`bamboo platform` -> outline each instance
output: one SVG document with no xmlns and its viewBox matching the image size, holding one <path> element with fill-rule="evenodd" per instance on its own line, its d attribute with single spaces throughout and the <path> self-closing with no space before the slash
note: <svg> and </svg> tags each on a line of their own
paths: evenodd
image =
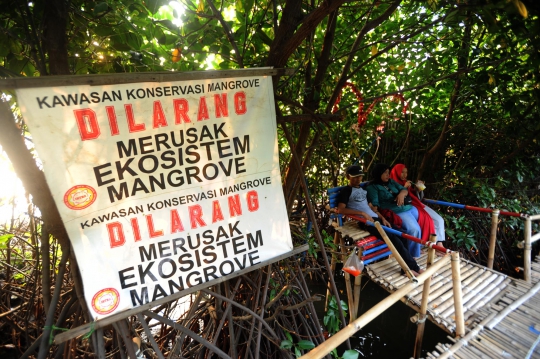
<svg viewBox="0 0 540 359">
<path fill-rule="evenodd" d="M 335 230 L 340 233 L 343 238 L 349 238 L 355 242 L 361 239 L 370 235 L 369 232 L 362 230 L 358 227 L 358 221 L 344 221 L 342 226 L 335 225 Z"/>
<path fill-rule="evenodd" d="M 512 279 L 505 275 L 463 259 L 460 261 L 463 298 L 463 310 L 466 328 L 470 326 L 480 309 L 489 306 L 490 301 L 497 297 L 505 287 L 511 284 Z M 448 333 L 454 335 L 456 327 L 454 315 L 454 304 L 452 284 L 452 273 L 450 263 L 439 271 L 432 277 L 431 286 L 427 311 L 428 319 Z M 395 259 L 390 258 L 367 266 L 367 273 L 372 280 L 391 293 L 408 283 L 409 279 L 401 273 L 401 269 Z M 419 312 L 422 298 L 423 286 L 419 286 L 401 300 L 408 306 Z M 421 268 L 425 268 L 426 264 L 427 254 L 423 254 L 417 262 Z M 441 260 L 438 256 L 435 261 Z M 416 317 L 411 319 L 415 321 Z"/>
<path fill-rule="evenodd" d="M 450 337 L 451 343 L 440 343 L 436 346 L 436 350 L 428 354 L 427 358 L 540 358 L 540 346 L 538 346 L 540 339 L 540 300 L 540 256 L 532 264 L 532 285 L 518 279 L 512 279 L 508 285 L 487 305 L 479 309 L 477 314 L 468 327 L 467 334 L 462 338 L 457 339 Z"/>
<path fill-rule="evenodd" d="M 540 358 L 540 255 L 531 265 L 531 283 L 511 277 L 464 259 L 460 259 L 463 310 L 465 323 L 465 335 L 460 338 L 454 338 L 456 330 L 451 264 L 445 265 L 432 276 L 427 312 L 428 319 L 451 335 L 448 343 L 439 343 L 434 351 L 427 354 L 427 358 Z M 400 266 L 394 258 L 390 258 L 368 265 L 366 269 L 370 279 L 391 293 L 396 291 L 410 282 L 409 278 L 402 274 Z M 356 222 L 345 222 L 342 227 L 335 227 L 341 236 L 356 242 L 370 234 L 359 229 Z M 422 299 L 423 285 L 419 285 L 401 299 L 405 304 L 419 312 Z M 417 261 L 421 268 L 426 268 L 427 255 L 425 252 Z M 418 315 L 410 319 L 418 322 Z M 435 262 L 441 259 L 437 256 Z"/>
</svg>

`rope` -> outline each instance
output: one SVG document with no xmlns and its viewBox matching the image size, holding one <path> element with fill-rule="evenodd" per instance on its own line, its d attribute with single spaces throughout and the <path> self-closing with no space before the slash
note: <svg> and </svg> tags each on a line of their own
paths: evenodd
<svg viewBox="0 0 540 359">
<path fill-rule="evenodd" d="M 68 331 L 70 329 L 66 328 L 56 327 L 54 324 L 50 326 L 46 326 L 42 329 L 44 329 L 44 331 L 48 330 L 50 331 L 49 336 L 49 345 L 52 345 L 54 340 L 54 333 L 53 335 L 54 330 Z"/>
<path fill-rule="evenodd" d="M 89 339 L 94 332 L 95 330 L 95 323 L 93 320 L 90 325 L 90 329 L 88 333 L 87 333 L 81 338 L 85 340 L 88 339 Z"/>
</svg>

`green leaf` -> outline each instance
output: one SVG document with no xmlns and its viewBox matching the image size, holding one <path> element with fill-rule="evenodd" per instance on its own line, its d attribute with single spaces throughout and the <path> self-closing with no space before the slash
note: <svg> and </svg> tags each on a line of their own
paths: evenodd
<svg viewBox="0 0 540 359">
<path fill-rule="evenodd" d="M 252 13 L 252 9 L 254 5 L 255 0 L 245 0 L 245 12 L 248 14 Z"/>
<path fill-rule="evenodd" d="M 0 46 L 0 57 L 4 57 L 8 55 L 10 51 L 10 49 L 6 46 Z M 2 44 L 6 44 L 8 41 L 8 39 L 4 32 L 0 31 L 0 43 Z"/>
<path fill-rule="evenodd" d="M 111 46 L 118 51 L 127 51 L 131 50 L 131 47 L 126 44 L 120 35 L 114 35 L 110 37 Z"/>
<path fill-rule="evenodd" d="M 294 347 L 295 354 L 298 359 L 301 355 L 302 357 L 302 354 L 299 348 L 298 347 Z"/>
<path fill-rule="evenodd" d="M 161 45 L 165 44 L 167 40 L 164 32 L 161 27 L 155 27 L 153 37 L 157 39 L 158 43 Z"/>
<path fill-rule="evenodd" d="M 7 248 L 7 244 L 10 239 L 15 236 L 12 234 L 5 234 L 0 236 L 0 248 L 5 249 L 3 248 Z"/>
<path fill-rule="evenodd" d="M 269 46 L 271 45 L 272 41 L 272 39 L 260 28 L 258 28 L 256 34 L 259 39 L 265 44 Z"/>
<path fill-rule="evenodd" d="M 35 74 L 36 73 L 36 69 L 32 62 L 28 61 L 26 65 L 22 70 L 23 73 L 28 77 L 33 77 Z"/>
<path fill-rule="evenodd" d="M 297 344 L 300 349 L 306 350 L 310 350 L 314 348 L 315 346 L 316 345 L 312 342 L 308 340 L 300 340 Z"/>
<path fill-rule="evenodd" d="M 154 14 L 158 12 L 161 6 L 166 5 L 167 5 L 169 1 L 165 0 L 145 0 L 146 6 L 151 13 Z"/>
<path fill-rule="evenodd" d="M 283 349 L 291 349 L 293 345 L 292 341 L 288 340 L 283 340 L 280 345 L 280 348 Z"/>
<path fill-rule="evenodd" d="M 293 340 L 292 336 L 289 332 L 285 332 L 285 334 L 289 341 L 290 339 L 291 343 Z"/>
<path fill-rule="evenodd" d="M 346 350 L 343 355 L 342 358 L 345 359 L 357 359 L 359 357 L 359 353 L 357 351 L 353 350 Z"/>
<path fill-rule="evenodd" d="M 13 57 L 10 61 L 9 59 L 9 64 L 8 68 L 13 72 L 19 74 L 22 72 L 28 61 L 27 59 L 19 59 L 15 57 Z"/>
<path fill-rule="evenodd" d="M 126 43 L 133 49 L 138 50 L 141 46 L 143 42 L 139 34 L 130 31 L 124 35 Z"/>
<path fill-rule="evenodd" d="M 235 3 L 235 8 L 237 12 L 245 13 L 244 9 L 243 2 L 242 0 L 236 0 Z"/>
<path fill-rule="evenodd" d="M 99 3 L 95 6 L 93 11 L 94 15 L 98 15 L 108 10 L 109 8 L 108 4 L 106 2 L 103 2 Z"/>
<path fill-rule="evenodd" d="M 104 36 L 102 37 L 110 36 L 114 34 L 115 34 L 114 28 L 110 27 L 112 26 L 105 25 L 101 25 L 100 23 L 100 25 L 93 28 L 92 27 L 92 32 L 99 36 Z"/>
<path fill-rule="evenodd" d="M 164 26 L 172 32 L 177 32 L 178 30 L 178 26 L 174 25 L 174 23 L 170 20 L 159 20 L 161 21 L 157 21 L 157 23 L 162 25 Z"/>
</svg>

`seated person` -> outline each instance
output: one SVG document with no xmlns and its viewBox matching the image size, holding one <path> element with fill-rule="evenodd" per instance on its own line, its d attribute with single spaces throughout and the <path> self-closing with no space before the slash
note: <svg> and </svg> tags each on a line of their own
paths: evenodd
<svg viewBox="0 0 540 359">
<path fill-rule="evenodd" d="M 444 219 L 435 211 L 421 202 L 424 193 L 411 183 L 413 182 L 407 180 L 408 170 L 404 164 L 396 164 L 390 173 L 390 177 L 398 183 L 407 188 L 410 195 L 413 201 L 412 203 L 420 212 L 424 210 L 433 221 L 435 233 L 437 237 L 437 242 L 445 241 L 445 226 Z M 422 226 L 422 230 L 424 234 L 424 230 Z M 419 182 L 424 183 L 421 181 L 417 181 Z"/>
<path fill-rule="evenodd" d="M 371 204 L 377 208 L 390 210 L 397 214 L 402 219 L 402 229 L 408 234 L 416 238 L 422 238 L 422 233 L 421 228 L 418 222 L 419 216 L 418 210 L 413 205 L 404 205 L 404 199 L 408 192 L 405 188 L 390 178 L 390 167 L 385 164 L 376 164 L 373 170 L 373 178 L 367 188 L 368 200 Z M 415 258 L 421 257 L 421 244 L 413 241 L 407 240 L 407 247 L 411 255 Z"/>
<path fill-rule="evenodd" d="M 363 172 L 359 166 L 354 165 L 348 167 L 346 171 L 346 175 L 349 182 L 348 186 L 341 190 L 337 198 L 337 213 L 346 215 L 350 214 L 355 215 L 359 215 L 372 222 L 382 222 L 383 225 L 390 227 L 390 223 L 381 215 L 370 208 L 367 199 L 367 192 L 359 186 L 363 177 Z M 422 272 L 417 263 L 406 248 L 404 244 L 406 240 L 394 234 L 386 233 L 396 249 L 414 274 L 417 275 Z M 378 238 L 382 238 L 376 228 L 372 226 L 365 225 L 359 221 L 360 227 Z"/>
</svg>

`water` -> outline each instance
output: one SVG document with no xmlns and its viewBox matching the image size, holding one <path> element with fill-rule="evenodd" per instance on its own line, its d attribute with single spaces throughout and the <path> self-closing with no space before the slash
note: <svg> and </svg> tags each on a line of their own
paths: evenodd
<svg viewBox="0 0 540 359">
<path fill-rule="evenodd" d="M 413 356 L 417 325 L 411 322 L 410 318 L 416 315 L 416 311 L 408 307 L 399 300 L 365 327 L 353 335 L 350 340 L 352 348 L 360 352 L 360 358 L 372 359 L 385 358 L 400 359 L 410 358 Z M 389 295 L 389 293 L 363 275 L 358 316 L 363 314 Z M 426 321 L 421 357 L 425 357 L 427 352 L 431 352 L 439 342 L 448 342 L 447 333 L 429 321 Z M 347 298 L 344 279 L 340 270 L 336 270 L 335 280 L 342 300 L 346 302 Z M 313 293 L 326 294 L 326 285 L 319 283 L 307 283 Z M 324 301 L 315 302 L 317 313 L 322 322 L 324 315 Z M 343 345 L 338 348 L 338 354 L 342 354 L 346 349 Z"/>
</svg>

